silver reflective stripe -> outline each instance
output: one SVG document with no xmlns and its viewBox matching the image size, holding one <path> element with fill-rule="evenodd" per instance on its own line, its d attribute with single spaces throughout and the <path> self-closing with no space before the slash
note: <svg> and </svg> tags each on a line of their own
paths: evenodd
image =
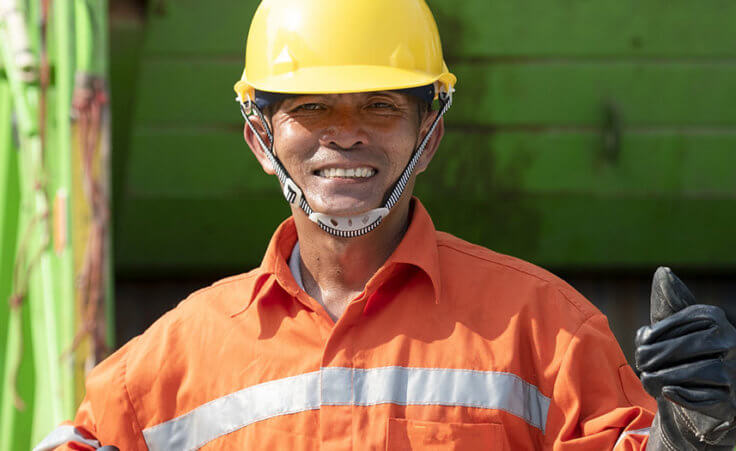
<svg viewBox="0 0 736 451">
<path fill-rule="evenodd" d="M 33 451 L 45 451 L 52 450 L 61 445 L 72 441 L 82 443 L 92 447 L 96 449 L 100 447 L 100 443 L 96 440 L 87 439 L 77 432 L 74 426 L 70 425 L 64 425 L 58 427 L 48 435 L 37 445 L 33 449 Z"/>
<path fill-rule="evenodd" d="M 614 449 L 618 446 L 621 441 L 628 435 L 634 434 L 641 435 L 649 436 L 650 432 L 650 428 L 648 427 L 649 428 L 644 428 L 636 430 L 632 430 L 623 432 L 619 437 L 614 446 Z"/>
<path fill-rule="evenodd" d="M 218 437 L 258 421 L 281 415 L 317 409 L 322 405 L 344 405 L 367 406 L 379 404 L 459 406 L 502 410 L 519 417 L 544 432 L 550 399 L 540 393 L 536 387 L 509 373 L 455 369 L 393 367 L 364 369 L 329 367 L 315 372 L 259 384 L 222 397 L 201 406 L 184 415 L 144 430 L 143 435 L 150 450 L 178 449 L 185 450 L 195 449 Z"/>
<path fill-rule="evenodd" d="M 144 430 L 143 435 L 149 450 L 189 450 L 196 449 L 219 437 L 258 421 L 273 417 L 319 408 L 319 371 L 304 374 L 259 384 L 227 395 L 209 402 L 181 416 Z"/>
<path fill-rule="evenodd" d="M 540 393 L 536 387 L 509 373 L 450 369 L 391 367 L 369 369 L 327 368 L 322 369 L 323 393 L 322 405 L 350 405 L 365 406 L 389 403 L 403 405 L 431 405 L 460 406 L 503 410 L 523 419 L 528 423 L 544 432 L 550 399 Z M 351 379 L 353 386 L 350 391 Z"/>
</svg>

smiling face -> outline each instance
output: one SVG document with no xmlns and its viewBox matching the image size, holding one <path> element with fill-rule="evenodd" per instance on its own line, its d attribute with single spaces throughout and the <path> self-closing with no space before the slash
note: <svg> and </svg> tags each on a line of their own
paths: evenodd
<svg viewBox="0 0 736 451">
<path fill-rule="evenodd" d="M 297 96 L 288 98 L 280 103 L 271 116 L 275 152 L 314 210 L 325 214 L 339 216 L 355 215 L 382 206 L 384 198 L 399 177 L 420 141 L 426 133 L 436 113 L 427 111 L 419 105 L 419 101 L 406 94 L 388 91 L 383 92 Z M 442 127 L 440 123 L 417 166 L 415 174 L 426 168 L 442 135 Z M 246 128 L 245 137 L 267 173 L 274 173 L 270 163 Z M 413 183 L 407 186 L 405 198 L 409 197 Z"/>
</svg>

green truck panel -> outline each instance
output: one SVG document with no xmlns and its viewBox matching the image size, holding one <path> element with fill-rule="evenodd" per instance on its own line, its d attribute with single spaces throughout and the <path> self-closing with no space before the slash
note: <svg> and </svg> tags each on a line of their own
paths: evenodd
<svg viewBox="0 0 736 451">
<path fill-rule="evenodd" d="M 604 196 L 677 197 L 689 198 L 712 197 L 736 198 L 736 134 L 689 134 L 632 132 L 621 136 L 620 151 L 609 150 L 599 134 L 591 132 L 558 132 L 532 133 L 522 132 L 468 133 L 449 129 L 428 171 L 429 177 L 420 176 L 418 185 L 423 194 L 435 197 L 448 190 L 457 195 L 473 197 L 490 192 L 589 194 Z M 180 199 L 212 199 L 277 190 L 275 180 L 264 173 L 238 130 L 218 129 L 175 128 L 140 131 L 133 138 L 128 163 L 127 195 L 136 198 Z M 480 176 L 468 177 L 470 171 Z"/>
<path fill-rule="evenodd" d="M 690 2 L 683 0 L 625 0 L 614 2 L 571 0 L 552 2 L 541 0 L 525 0 L 512 2 L 496 0 L 428 0 L 441 32 L 445 53 L 450 58 L 478 58 L 514 56 L 613 56 L 692 57 L 736 56 L 736 38 L 733 32 L 733 20 L 736 15 L 736 4 L 729 0 L 714 0 L 707 2 Z M 191 0 L 164 1 L 151 2 L 146 52 L 151 54 L 182 55 L 240 55 L 244 50 L 248 28 L 258 1 L 220 0 L 214 3 Z M 203 33 L 202 24 L 217 24 Z"/>
<path fill-rule="evenodd" d="M 732 250 L 736 247 L 736 238 L 732 232 L 736 216 L 732 199 L 703 199 L 604 197 L 591 195 L 490 193 L 482 202 L 475 199 L 465 199 L 455 192 L 436 198 L 425 196 L 421 183 L 417 190 L 440 230 L 454 230 L 460 237 L 546 266 L 594 269 L 639 267 L 653 270 L 658 264 L 701 269 L 736 269 Z M 127 244 L 117 250 L 118 272 L 127 275 L 175 274 L 195 275 L 245 272 L 259 263 L 274 229 L 289 213 L 275 187 L 271 193 L 259 193 L 234 198 L 200 199 L 135 199 L 122 208 L 135 210 L 140 214 L 123 216 L 125 222 L 120 224 L 119 239 Z"/>
<path fill-rule="evenodd" d="M 644 268 L 667 263 L 702 268 L 734 268 L 736 261 L 726 230 L 736 211 L 736 31 L 730 24 L 736 16 L 736 4 L 727 1 L 691 3 L 654 0 L 605 3 L 578 0 L 550 3 L 539 0 L 518 2 L 429 0 L 443 37 L 446 59 L 459 78 L 456 101 L 447 118 L 447 133 L 436 159 L 417 184 L 417 193 L 433 213 L 438 227 L 468 239 L 549 266 L 572 268 Z M 238 272 L 258 263 L 274 227 L 288 214 L 273 177 L 264 175 L 242 139 L 242 123 L 232 88 L 242 69 L 246 33 L 257 1 L 221 0 L 213 4 L 186 0 L 152 2 L 138 31 L 122 22 L 117 32 L 131 44 L 112 53 L 112 67 L 137 67 L 134 92 L 126 75 L 112 89 L 125 94 L 126 105 L 113 107 L 125 114 L 114 119 L 125 127 L 116 131 L 117 157 L 116 262 L 121 273 L 166 272 Z M 218 24 L 202 31 L 202 23 Z"/>
<path fill-rule="evenodd" d="M 531 128 L 543 126 L 598 126 L 608 105 L 615 107 L 625 127 L 657 126 L 664 127 L 734 127 L 736 121 L 736 63 L 587 62 L 457 63 L 450 67 L 459 77 L 455 102 L 447 117 L 448 124 L 496 127 L 505 126 L 527 126 Z M 183 124 L 198 126 L 213 124 L 243 124 L 232 87 L 242 71 L 242 62 L 199 57 L 169 59 L 164 56 L 143 60 L 138 85 L 135 127 L 146 127 Z"/>
</svg>

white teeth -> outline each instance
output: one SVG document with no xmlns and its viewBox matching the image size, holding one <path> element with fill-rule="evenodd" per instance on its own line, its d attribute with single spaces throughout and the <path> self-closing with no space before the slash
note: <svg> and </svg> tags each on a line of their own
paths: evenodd
<svg viewBox="0 0 736 451">
<path fill-rule="evenodd" d="M 352 168 L 348 169 L 338 168 L 328 168 L 320 170 L 318 173 L 319 176 L 330 178 L 336 177 L 345 178 L 365 178 L 373 176 L 375 174 L 375 170 L 371 168 L 365 167 L 361 167 L 359 168 Z"/>
</svg>

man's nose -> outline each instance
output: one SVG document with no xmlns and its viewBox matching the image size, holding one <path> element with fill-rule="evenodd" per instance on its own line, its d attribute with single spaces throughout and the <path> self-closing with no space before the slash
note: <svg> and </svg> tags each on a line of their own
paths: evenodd
<svg viewBox="0 0 736 451">
<path fill-rule="evenodd" d="M 329 124 L 323 131 L 321 140 L 321 144 L 327 147 L 341 149 L 354 149 L 367 143 L 367 135 L 363 124 L 358 115 L 348 112 L 336 111 L 331 115 Z"/>
</svg>

